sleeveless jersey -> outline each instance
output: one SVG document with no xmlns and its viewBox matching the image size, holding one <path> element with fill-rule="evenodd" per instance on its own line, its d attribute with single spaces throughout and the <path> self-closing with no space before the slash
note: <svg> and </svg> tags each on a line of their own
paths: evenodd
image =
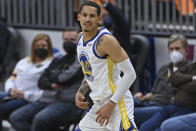
<svg viewBox="0 0 196 131">
<path fill-rule="evenodd" d="M 77 48 L 78 58 L 82 67 L 83 72 L 86 80 L 92 91 L 90 94 L 91 99 L 94 100 L 98 100 L 103 99 L 107 97 L 112 95 L 112 90 L 111 90 L 109 85 L 111 80 L 111 73 L 113 74 L 113 82 L 117 83 L 116 82 L 118 79 L 119 75 L 119 71 L 120 70 L 116 69 L 116 65 L 113 64 L 113 71 L 115 72 L 111 72 L 111 60 L 109 57 L 100 57 L 96 50 L 96 45 L 100 37 L 104 35 L 104 34 L 108 34 L 112 35 L 111 34 L 105 27 L 101 29 L 100 29 L 98 33 L 91 39 L 85 43 L 83 41 L 83 35 L 82 33 L 79 39 Z M 109 68 L 110 65 L 110 70 Z"/>
<path fill-rule="evenodd" d="M 81 34 L 78 40 L 77 49 L 78 58 L 80 63 L 81 64 L 84 75 L 87 82 L 90 87 L 91 91 L 90 96 L 93 101 L 97 100 L 110 99 L 110 98 L 115 91 L 117 83 L 121 79 L 120 76 L 120 71 L 117 67 L 117 65 L 113 62 L 109 56 L 105 56 L 103 57 L 99 56 L 99 55 L 96 50 L 96 46 L 98 41 L 104 34 L 108 34 L 111 35 L 111 33 L 104 27 L 102 27 L 94 37 L 86 42 L 83 41 L 83 34 Z M 123 121 L 124 126 L 128 125 L 126 129 L 131 126 L 129 123 L 129 119 L 133 119 L 133 100 L 130 91 L 127 91 L 123 97 L 119 102 L 118 105 L 121 113 L 121 117 Z"/>
</svg>

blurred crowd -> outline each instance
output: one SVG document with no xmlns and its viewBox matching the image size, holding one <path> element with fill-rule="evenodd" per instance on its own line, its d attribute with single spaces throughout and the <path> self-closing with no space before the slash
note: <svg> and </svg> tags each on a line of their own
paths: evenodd
<svg viewBox="0 0 196 131">
<path fill-rule="evenodd" d="M 83 74 L 76 53 L 78 34 L 81 30 L 70 28 L 63 31 L 61 47 L 66 51 L 62 57 L 53 57 L 53 45 L 49 35 L 41 33 L 36 35 L 33 39 L 30 51 L 30 56 L 20 59 L 17 57 L 13 66 L 9 68 L 9 64 L 6 60 L 9 56 L 5 55 L 6 51 L 13 52 L 13 44 L 11 49 L 5 44 L 10 43 L 13 33 L 7 27 L 0 23 L 0 48 L 1 50 L 0 55 L 1 67 L 0 65 L 1 81 L 5 82 L 1 85 L 3 90 L 0 93 L 0 130 L 3 130 L 2 121 L 6 120 L 10 122 L 12 127 L 17 131 L 58 131 L 63 130 L 68 131 L 72 124 L 77 125 L 82 118 L 86 111 L 75 106 L 75 95 L 79 88 L 83 78 Z M 124 17 L 121 11 L 113 5 L 113 1 L 105 0 L 99 0 L 98 2 L 102 8 L 101 18 L 99 22 L 100 26 L 105 26 L 113 34 L 127 53 L 136 71 L 137 77 L 136 82 L 129 88 L 134 97 L 134 117 L 136 125 L 140 131 L 180 131 L 184 130 L 191 131 L 196 131 L 196 126 L 195 122 L 196 118 L 196 106 L 195 102 L 196 98 L 196 62 L 192 62 L 187 58 L 189 50 L 189 45 L 185 36 L 178 34 L 174 34 L 169 37 L 167 45 L 168 49 L 168 55 L 170 59 L 171 63 L 164 63 L 158 72 L 153 86 L 151 91 L 145 92 L 141 90 L 141 84 L 145 78 L 141 75 L 144 71 L 147 60 L 150 56 L 151 46 L 147 41 L 148 46 L 144 46 L 147 39 L 146 37 L 136 37 L 144 41 L 143 45 L 136 48 L 141 49 L 137 55 L 134 51 L 138 41 L 135 42 L 133 47 L 131 44 L 132 37 L 130 35 L 130 25 Z M 80 0 L 74 0 L 74 19 L 78 24 L 77 17 L 79 12 Z M 91 101 L 89 97 L 88 101 Z"/>
</svg>

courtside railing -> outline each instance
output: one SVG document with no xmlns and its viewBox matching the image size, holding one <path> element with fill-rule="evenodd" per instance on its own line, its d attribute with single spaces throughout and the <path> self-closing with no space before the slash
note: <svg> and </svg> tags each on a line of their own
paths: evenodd
<svg viewBox="0 0 196 131">
<path fill-rule="evenodd" d="M 132 33 L 156 36 L 157 35 L 164 36 L 168 36 L 174 33 L 181 33 L 189 37 L 196 37 L 195 9 L 194 0 L 114 0 L 114 5 L 118 7 L 123 13 L 125 17 L 129 22 L 131 26 L 130 32 Z M 62 30 L 69 27 L 77 28 L 77 24 L 73 20 L 74 0 L 0 0 L 0 17 L 4 19 L 8 25 L 20 28 L 33 28 Z M 85 0 L 79 0 L 81 5 Z"/>
</svg>

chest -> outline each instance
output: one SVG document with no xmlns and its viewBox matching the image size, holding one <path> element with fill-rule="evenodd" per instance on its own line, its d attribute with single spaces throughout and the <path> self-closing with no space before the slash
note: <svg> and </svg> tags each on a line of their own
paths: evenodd
<svg viewBox="0 0 196 131">
<path fill-rule="evenodd" d="M 20 76 L 27 76 L 25 77 L 30 76 L 34 76 L 39 75 L 42 71 L 43 73 L 43 71 L 45 68 L 46 67 L 42 64 L 37 64 L 27 63 L 25 64 L 20 64 L 22 65 L 18 67 L 17 70 L 17 74 Z"/>
</svg>

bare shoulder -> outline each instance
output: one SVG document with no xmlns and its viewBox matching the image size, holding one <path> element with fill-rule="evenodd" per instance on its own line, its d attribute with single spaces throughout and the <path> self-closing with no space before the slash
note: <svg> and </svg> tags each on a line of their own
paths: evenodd
<svg viewBox="0 0 196 131">
<path fill-rule="evenodd" d="M 104 34 L 99 40 L 98 45 L 99 43 L 102 47 L 106 48 L 110 48 L 115 46 L 120 47 L 120 45 L 116 38 L 113 36 L 109 34 Z"/>
<path fill-rule="evenodd" d="M 110 56 L 111 59 L 116 63 L 120 62 L 128 58 L 128 57 L 126 53 L 123 48 L 122 48 L 117 40 L 114 36 L 107 34 L 105 34 L 99 39 L 98 44 L 99 47 L 98 47 L 100 54 L 105 54 L 100 56 L 104 56 L 105 55 Z"/>
</svg>

